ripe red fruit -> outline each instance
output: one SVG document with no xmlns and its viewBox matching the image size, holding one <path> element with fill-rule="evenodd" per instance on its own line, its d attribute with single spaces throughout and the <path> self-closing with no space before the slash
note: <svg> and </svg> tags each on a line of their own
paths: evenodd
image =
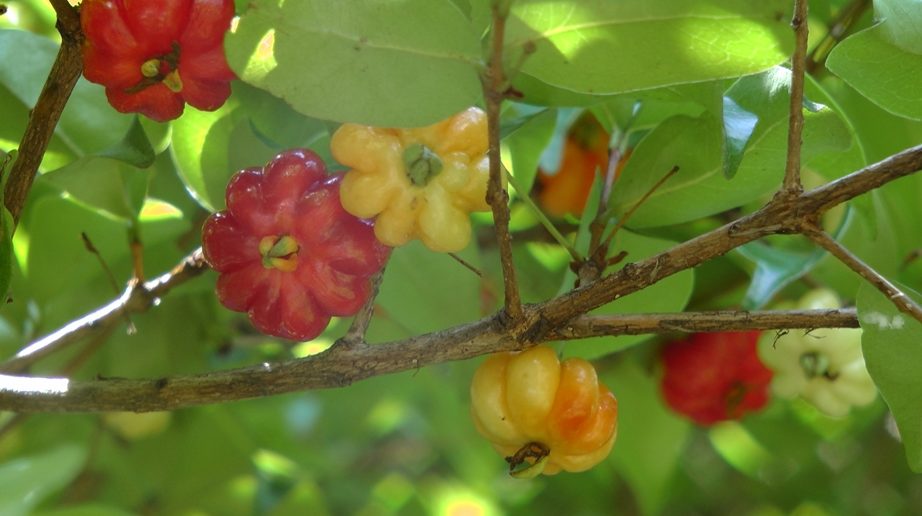
<svg viewBox="0 0 922 516">
<path fill-rule="evenodd" d="M 184 102 L 205 111 L 215 110 L 223 104 L 230 94 L 229 81 L 235 78 L 226 61 L 222 42 L 234 14 L 234 0 L 169 0 L 147 1 L 107 0 L 84 0 L 80 9 L 82 27 L 86 37 L 84 48 L 84 75 L 88 80 L 105 86 L 110 104 L 120 112 L 138 112 L 160 122 L 177 118 L 183 113 Z"/>
<path fill-rule="evenodd" d="M 661 385 L 662 393 L 667 404 L 674 410 L 687 416 L 701 425 L 709 425 L 723 420 L 740 419 L 745 413 L 760 410 L 769 400 L 768 390 L 773 374 L 759 359 L 757 345 L 760 331 L 746 332 L 703 333 L 695 334 L 686 340 L 669 343 L 662 351 L 663 375 Z"/>
<path fill-rule="evenodd" d="M 371 223 L 349 214 L 342 208 L 339 194 L 340 176 L 327 176 L 322 159 L 310 150 L 296 149 L 279 154 L 263 168 L 252 168 L 239 171 L 231 178 L 226 191 L 227 210 L 210 215 L 203 227 L 203 249 L 206 260 L 220 275 L 217 282 L 217 296 L 224 306 L 235 311 L 247 312 L 252 323 L 264 333 L 292 340 L 311 340 L 327 327 L 331 317 L 353 315 L 363 306 L 371 292 L 371 277 L 383 268 L 390 251 L 376 240 Z"/>
</svg>

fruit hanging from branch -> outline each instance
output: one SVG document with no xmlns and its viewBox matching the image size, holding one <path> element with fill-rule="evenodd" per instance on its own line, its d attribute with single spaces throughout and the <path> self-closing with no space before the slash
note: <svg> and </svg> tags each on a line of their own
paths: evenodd
<svg viewBox="0 0 922 516">
<path fill-rule="evenodd" d="M 328 176 L 322 159 L 310 150 L 296 149 L 280 153 L 264 167 L 241 170 L 228 183 L 226 194 L 227 209 L 209 216 L 204 225 L 202 238 L 204 255 L 210 266 L 218 272 L 217 295 L 223 306 L 235 311 L 247 312 L 252 323 L 263 333 L 293 340 L 311 340 L 327 327 L 331 317 L 353 315 L 363 306 L 372 292 L 371 277 L 381 270 L 389 255 L 389 249 L 376 240 L 371 223 L 349 214 L 341 207 L 339 193 L 342 176 Z"/>
<path fill-rule="evenodd" d="M 82 28 L 86 36 L 84 47 L 84 75 L 89 81 L 104 85 L 109 102 L 116 110 L 126 113 L 136 112 L 161 122 L 179 118 L 186 103 L 201 110 L 212 111 L 224 104 L 231 92 L 229 82 L 236 77 L 226 62 L 223 41 L 234 14 L 234 2 L 230 0 L 166 0 L 155 2 L 127 2 L 120 0 L 84 0 L 80 10 Z"/>
<path fill-rule="evenodd" d="M 595 369 L 589 362 L 577 357 L 560 362 L 555 351 L 548 346 L 539 345 L 525 351 L 492 355 L 478 369 L 471 384 L 472 416 L 477 430 L 492 443 L 494 448 L 505 456 L 513 476 L 532 477 L 542 473 L 550 475 L 563 471 L 574 472 L 584 471 L 603 461 L 610 452 L 616 437 L 618 408 L 616 398 L 598 379 Z"/>
</svg>

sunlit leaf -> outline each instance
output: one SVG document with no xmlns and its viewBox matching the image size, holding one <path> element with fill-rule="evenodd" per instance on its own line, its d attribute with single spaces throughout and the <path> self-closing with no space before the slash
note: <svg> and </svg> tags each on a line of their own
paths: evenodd
<svg viewBox="0 0 922 516">
<path fill-rule="evenodd" d="M 791 34 L 783 15 L 788 9 L 787 1 L 745 2 L 738 0 L 713 0 L 697 2 L 670 0 L 651 2 L 644 0 L 616 1 L 596 0 L 581 2 L 557 0 L 522 0 L 514 2 L 507 30 L 507 53 L 521 53 L 527 45 L 535 49 L 525 60 L 521 70 L 540 81 L 572 91 L 598 94 L 623 92 L 755 73 L 782 62 L 789 57 Z"/>
<path fill-rule="evenodd" d="M 409 0 L 401 2 L 358 0 L 349 3 L 349 9 L 343 9 L 340 3 L 323 0 L 284 2 L 277 0 L 256 0 L 241 16 L 238 29 L 226 39 L 229 64 L 243 80 L 279 96 L 305 115 L 322 119 L 363 123 L 372 125 L 409 127 L 427 125 L 477 103 L 482 95 L 476 68 L 480 54 L 479 37 L 462 11 L 449 0 Z"/>
<path fill-rule="evenodd" d="M 828 58 L 826 64 L 827 68 L 840 77 L 876 104 L 894 114 L 917 120 L 922 120 L 922 97 L 919 93 L 922 89 L 922 53 L 913 53 L 897 46 L 887 40 L 886 34 L 887 26 L 883 24 L 867 29 L 851 36 L 837 45 Z M 922 41 L 921 37 L 915 41 Z"/>
</svg>

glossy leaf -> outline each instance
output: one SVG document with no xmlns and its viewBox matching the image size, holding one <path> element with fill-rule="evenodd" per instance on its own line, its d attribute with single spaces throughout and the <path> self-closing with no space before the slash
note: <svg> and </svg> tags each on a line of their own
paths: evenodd
<svg viewBox="0 0 922 516">
<path fill-rule="evenodd" d="M 525 45 L 534 45 L 534 50 L 524 62 L 522 70 L 538 80 L 565 89 L 583 93 L 608 94 L 730 77 L 762 71 L 787 59 L 791 40 L 789 26 L 776 15 L 789 9 L 785 1 L 745 2 L 737 0 L 711 0 L 700 2 L 673 0 L 650 2 L 643 0 L 574 2 L 559 0 L 523 0 L 514 3 L 507 29 L 507 54 L 521 53 Z"/>
<path fill-rule="evenodd" d="M 146 190 L 148 174 L 114 159 L 98 157 L 81 158 L 66 166 L 42 176 L 42 181 L 61 189 L 86 206 L 91 209 L 130 221 L 136 217 L 142 206 Z"/>
<path fill-rule="evenodd" d="M 228 180 L 235 171 L 231 169 L 229 162 L 230 142 L 231 135 L 237 120 L 237 115 L 228 104 L 214 112 L 205 112 L 190 110 L 173 123 L 173 141 L 172 150 L 179 174 L 190 193 L 203 207 L 211 211 L 223 210 L 225 191 Z"/>
<path fill-rule="evenodd" d="M 346 11 L 339 3 L 322 0 L 289 1 L 257 0 L 241 15 L 238 29 L 226 39 L 228 59 L 232 69 L 246 82 L 279 96 L 303 114 L 316 118 L 381 126 L 410 127 L 428 125 L 479 102 L 481 90 L 476 68 L 480 53 L 479 35 L 475 33 L 464 13 L 449 0 L 409 0 L 401 2 L 352 1 Z"/>
<path fill-rule="evenodd" d="M 855 34 L 838 44 L 828 58 L 826 65 L 828 69 L 840 77 L 873 102 L 891 113 L 916 120 L 922 120 L 922 69 L 922 53 L 914 53 L 893 44 L 887 38 L 886 25 L 879 25 Z"/>
<path fill-rule="evenodd" d="M 918 0 L 874 0 L 875 17 L 880 20 L 884 36 L 886 40 L 907 51 L 918 55 L 922 55 L 922 10 L 922 3 Z"/>
<path fill-rule="evenodd" d="M 739 106 L 732 98 L 724 97 L 722 114 L 723 118 L 724 145 L 723 168 L 724 176 L 728 179 L 732 179 L 738 169 L 746 147 L 750 141 L 758 120 L 758 116 L 751 112 Z"/>
<path fill-rule="evenodd" d="M 726 92 L 726 96 L 741 108 L 760 118 L 744 150 L 738 171 L 730 181 L 723 174 L 723 122 L 710 111 L 697 118 L 678 116 L 665 121 L 641 140 L 627 164 L 612 197 L 612 204 L 618 213 L 624 213 L 640 199 L 674 166 L 679 166 L 679 172 L 653 193 L 634 214 L 628 225 L 632 227 L 649 227 L 685 222 L 745 204 L 771 192 L 780 185 L 784 169 L 788 112 L 790 72 L 782 68 L 775 68 L 764 73 L 740 79 Z M 841 175 L 858 167 L 854 155 L 846 152 L 854 147 L 851 129 L 831 108 L 820 106 L 816 111 L 805 111 L 804 141 L 802 157 L 806 166 L 829 169 L 829 175 Z M 825 101 L 826 95 L 809 80 L 805 91 L 812 100 Z M 838 161 L 828 161 L 828 155 L 837 156 Z"/>
<path fill-rule="evenodd" d="M 919 366 L 922 362 L 922 324 L 907 314 L 899 312 L 892 302 L 870 285 L 862 284 L 858 294 L 858 312 L 862 330 L 862 347 L 868 370 L 896 420 L 910 468 L 917 473 L 922 473 L 922 428 L 919 424 L 922 419 L 922 406 L 919 402 L 922 397 L 922 377 L 919 373 Z M 922 301 L 922 295 L 904 288 L 903 292 L 911 295 L 917 303 Z"/>
</svg>

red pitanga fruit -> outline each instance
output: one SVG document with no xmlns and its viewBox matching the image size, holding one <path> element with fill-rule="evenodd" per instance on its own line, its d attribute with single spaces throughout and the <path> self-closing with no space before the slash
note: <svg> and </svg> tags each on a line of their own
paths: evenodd
<svg viewBox="0 0 922 516">
<path fill-rule="evenodd" d="M 227 209 L 211 215 L 204 224 L 202 240 L 205 260 L 220 274 L 217 283 L 217 296 L 224 306 L 235 311 L 247 312 L 253 325 L 264 333 L 292 340 L 311 340 L 328 326 L 331 316 L 352 316 L 362 307 L 372 292 L 371 277 L 383 268 L 391 250 L 376 240 L 372 224 L 345 212 L 340 202 L 339 189 L 341 176 L 327 176 L 322 159 L 310 150 L 296 149 L 279 154 L 263 168 L 252 168 L 239 171 L 231 178 L 226 191 Z"/>
<path fill-rule="evenodd" d="M 701 425 L 710 425 L 720 421 L 739 419 L 746 413 L 756 411 L 765 406 L 769 398 L 768 390 L 773 374 L 759 359 L 757 345 L 760 331 L 745 332 L 703 333 L 694 334 L 689 339 L 668 343 L 662 351 L 663 374 L 661 384 L 662 393 L 667 405 Z"/>
<path fill-rule="evenodd" d="M 230 94 L 229 82 L 236 77 L 227 64 L 222 42 L 234 15 L 234 0 L 169 0 L 149 1 L 127 0 L 84 0 L 80 8 L 82 28 L 86 36 L 84 48 L 84 74 L 88 81 L 104 85 L 109 103 L 120 112 L 138 112 L 160 122 L 177 118 L 182 114 L 185 102 L 201 110 L 212 111 L 223 105 Z"/>
</svg>

